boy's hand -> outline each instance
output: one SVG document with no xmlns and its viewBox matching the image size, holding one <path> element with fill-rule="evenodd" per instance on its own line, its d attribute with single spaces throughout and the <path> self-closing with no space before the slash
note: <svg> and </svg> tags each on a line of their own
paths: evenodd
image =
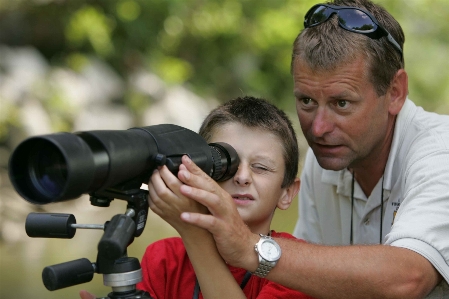
<svg viewBox="0 0 449 299">
<path fill-rule="evenodd" d="M 92 294 L 84 290 L 82 290 L 78 293 L 80 294 L 80 298 L 83 299 L 97 299 L 95 298 L 97 297 Z"/>
<path fill-rule="evenodd" d="M 180 216 L 182 212 L 208 213 L 207 208 L 199 203 L 186 197 L 180 192 L 180 188 L 183 184 L 179 179 L 170 172 L 166 166 L 164 166 L 154 172 L 148 184 L 149 196 L 149 208 L 167 222 L 180 233 L 181 236 L 188 232 L 197 231 L 198 227 L 190 225 L 181 220 Z"/>
<path fill-rule="evenodd" d="M 256 270 L 258 262 L 257 257 L 254 251 L 254 246 L 260 238 L 257 234 L 253 234 L 240 217 L 232 197 L 224 190 L 210 177 L 206 174 L 186 156 L 183 156 L 182 163 L 178 175 L 179 179 L 186 185 L 179 186 L 182 194 L 198 202 L 207 207 L 211 215 L 188 212 L 188 211 L 181 214 L 182 219 L 186 222 L 200 227 L 206 229 L 213 234 L 218 250 L 225 261 L 233 266 L 240 267 L 250 270 Z"/>
</svg>

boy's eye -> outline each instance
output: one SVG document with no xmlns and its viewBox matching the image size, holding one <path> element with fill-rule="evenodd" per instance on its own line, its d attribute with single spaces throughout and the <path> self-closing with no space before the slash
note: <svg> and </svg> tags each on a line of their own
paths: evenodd
<svg viewBox="0 0 449 299">
<path fill-rule="evenodd" d="M 253 168 L 259 171 L 268 171 L 269 169 L 269 168 L 259 164 L 256 164 L 252 166 Z"/>
</svg>

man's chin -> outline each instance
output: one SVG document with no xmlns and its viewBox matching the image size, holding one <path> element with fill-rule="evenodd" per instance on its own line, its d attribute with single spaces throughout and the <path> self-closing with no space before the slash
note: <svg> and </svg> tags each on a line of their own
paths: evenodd
<svg viewBox="0 0 449 299">
<path fill-rule="evenodd" d="M 317 159 L 318 164 L 324 169 L 328 170 L 339 171 L 344 169 L 348 167 L 349 165 L 348 161 L 340 158 L 330 157 L 316 157 Z"/>
</svg>

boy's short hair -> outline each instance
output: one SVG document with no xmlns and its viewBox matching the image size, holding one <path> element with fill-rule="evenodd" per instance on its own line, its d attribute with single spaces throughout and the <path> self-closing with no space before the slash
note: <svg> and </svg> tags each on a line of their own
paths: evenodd
<svg viewBox="0 0 449 299">
<path fill-rule="evenodd" d="M 284 177 L 281 188 L 289 187 L 294 181 L 298 173 L 299 155 L 298 145 L 295 131 L 289 118 L 284 112 L 266 100 L 249 96 L 235 98 L 225 103 L 212 110 L 202 123 L 199 133 L 206 141 L 210 140 L 217 129 L 228 123 L 237 123 L 252 128 L 257 128 L 271 133 L 280 138 L 282 142 L 285 170 Z"/>
</svg>

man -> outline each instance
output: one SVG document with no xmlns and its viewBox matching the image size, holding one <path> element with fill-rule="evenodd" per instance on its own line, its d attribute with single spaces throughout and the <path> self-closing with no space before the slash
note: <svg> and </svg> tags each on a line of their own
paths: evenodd
<svg viewBox="0 0 449 299">
<path fill-rule="evenodd" d="M 360 0 L 337 1 L 329 5 L 316 5 L 306 14 L 305 27 L 294 43 L 292 68 L 298 117 L 311 149 L 308 153 L 303 171 L 300 195 L 300 218 L 295 230 L 295 235 L 308 240 L 313 244 L 306 244 L 284 239 L 275 239 L 282 249 L 281 258 L 264 257 L 252 247 L 261 239 L 244 227 L 230 198 L 209 178 L 193 165 L 188 165 L 179 178 L 187 185 L 180 187 L 183 194 L 207 206 L 211 214 L 181 213 L 182 220 L 209 230 L 213 235 L 220 254 L 228 264 L 253 271 L 261 264 L 267 264 L 268 279 L 299 290 L 317 298 L 440 298 L 449 297 L 449 175 L 449 117 L 428 113 L 417 107 L 407 98 L 408 84 L 403 62 L 404 37 L 400 26 L 388 12 L 371 2 Z M 273 246 L 266 252 L 277 251 Z"/>
</svg>

